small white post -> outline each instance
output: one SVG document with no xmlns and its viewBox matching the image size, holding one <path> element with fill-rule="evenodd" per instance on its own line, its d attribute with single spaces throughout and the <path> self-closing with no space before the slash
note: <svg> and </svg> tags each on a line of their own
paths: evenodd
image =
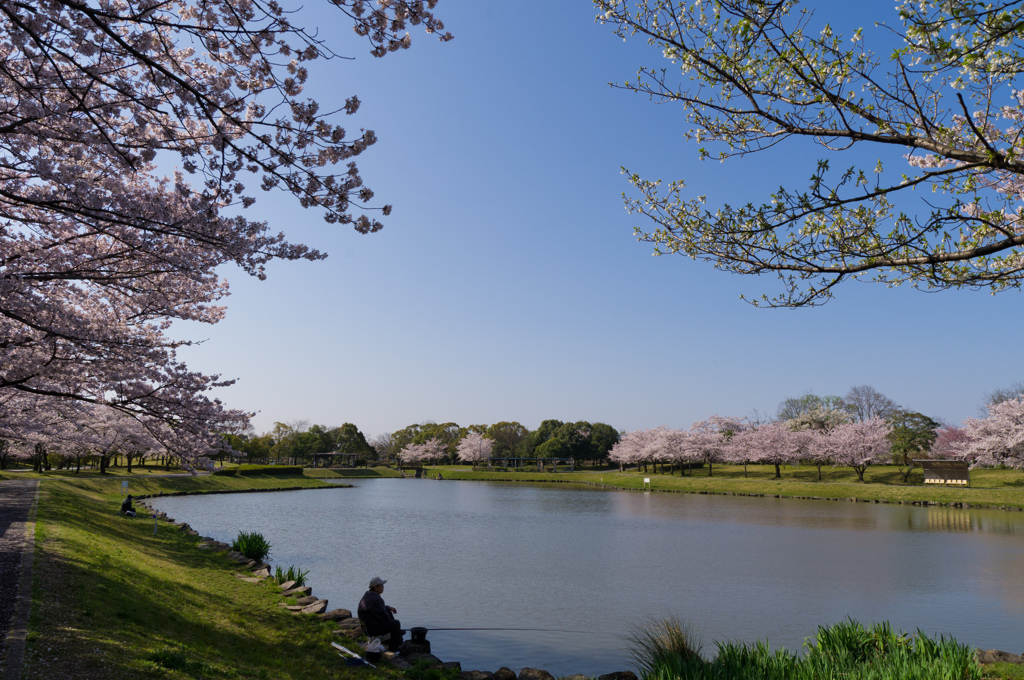
<svg viewBox="0 0 1024 680">
<path fill-rule="evenodd" d="M 649 489 L 651 488 L 651 482 L 650 478 L 644 478 L 643 483 L 643 485 Z"/>
<path fill-rule="evenodd" d="M 126 480 L 121 482 L 121 495 L 124 496 L 127 490 L 128 486 L 128 481 Z"/>
</svg>

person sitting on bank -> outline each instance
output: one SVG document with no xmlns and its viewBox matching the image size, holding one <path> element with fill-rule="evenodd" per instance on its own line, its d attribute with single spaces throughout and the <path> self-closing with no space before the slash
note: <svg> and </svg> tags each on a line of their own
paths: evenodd
<svg viewBox="0 0 1024 680">
<path fill-rule="evenodd" d="M 129 494 L 122 503 L 121 508 L 121 513 L 127 516 L 132 517 L 136 517 L 136 512 L 132 504 L 132 495 Z"/>
<path fill-rule="evenodd" d="M 393 616 L 398 611 L 393 607 L 387 606 L 382 597 L 386 580 L 374 576 L 370 581 L 369 588 L 360 601 L 357 608 L 357 616 L 364 625 L 368 635 L 372 637 L 390 634 L 389 645 L 389 651 L 397 652 L 401 646 L 404 632 L 401 628 L 401 623 Z"/>
</svg>

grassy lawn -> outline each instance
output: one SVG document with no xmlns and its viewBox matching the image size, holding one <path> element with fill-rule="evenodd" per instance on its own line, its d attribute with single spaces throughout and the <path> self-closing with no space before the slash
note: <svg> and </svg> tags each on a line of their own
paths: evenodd
<svg viewBox="0 0 1024 680">
<path fill-rule="evenodd" d="M 308 477 L 324 479 L 329 478 L 396 478 L 400 477 L 400 473 L 395 469 L 383 467 L 375 467 L 371 468 L 341 468 L 335 469 L 319 468 L 315 469 L 307 468 L 304 471 L 304 475 Z"/>
<path fill-rule="evenodd" d="M 884 502 L 907 502 L 964 503 L 981 506 L 1024 507 L 1024 471 L 984 469 L 971 471 L 971 488 L 923 484 L 920 470 L 915 470 L 910 479 L 910 484 L 904 484 L 897 468 L 893 466 L 872 466 L 867 469 L 864 483 L 859 482 L 853 470 L 838 468 L 823 468 L 821 481 L 817 480 L 818 470 L 811 466 L 790 467 L 782 469 L 782 479 L 775 479 L 773 466 L 748 466 L 746 477 L 742 465 L 715 465 L 710 478 L 706 468 L 694 470 L 692 476 L 631 470 L 621 473 L 616 470 L 570 472 L 501 472 L 475 471 L 463 466 L 430 467 L 429 474 L 432 478 L 439 470 L 446 479 L 462 479 L 504 481 L 578 482 L 618 488 L 638 490 L 644 488 L 644 478 L 649 478 L 653 489 L 659 491 L 781 496 L 787 497 L 855 499 Z"/>
<path fill-rule="evenodd" d="M 346 641 L 332 635 L 333 624 L 311 617 L 292 615 L 279 606 L 279 589 L 267 582 L 252 585 L 234 577 L 240 567 L 225 556 L 195 548 L 197 539 L 163 523 L 154 537 L 152 521 L 118 516 L 121 477 L 106 479 L 50 479 L 41 486 L 37 528 L 32 617 L 24 678 L 272 678 L 277 679 L 352 678 L 379 673 L 346 666 L 329 646 L 330 640 Z M 323 481 L 301 478 L 146 478 L 131 482 L 133 492 L 236 489 L 241 487 L 322 486 Z"/>
</svg>

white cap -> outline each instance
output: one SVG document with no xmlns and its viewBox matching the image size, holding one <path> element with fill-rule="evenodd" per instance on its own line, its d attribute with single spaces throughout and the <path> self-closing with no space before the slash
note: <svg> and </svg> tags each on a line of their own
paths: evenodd
<svg viewBox="0 0 1024 680">
<path fill-rule="evenodd" d="M 378 576 L 376 576 L 371 579 L 369 584 L 370 588 L 376 587 L 376 586 L 385 584 L 387 581 L 383 579 Z"/>
</svg>

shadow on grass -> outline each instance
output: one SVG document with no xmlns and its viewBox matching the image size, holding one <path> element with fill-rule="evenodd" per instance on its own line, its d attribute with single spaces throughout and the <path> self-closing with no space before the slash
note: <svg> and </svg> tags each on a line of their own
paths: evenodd
<svg viewBox="0 0 1024 680">
<path fill-rule="evenodd" d="M 295 679 L 331 677 L 338 664 L 328 648 L 331 625 L 310 617 L 296 617 L 277 606 L 278 593 L 268 584 L 249 584 L 233 577 L 239 567 L 221 554 L 196 549 L 196 539 L 163 523 L 153 537 L 153 521 L 118 516 L 116 503 L 60 485 L 48 485 L 39 511 L 45 540 L 40 541 L 32 629 L 34 633 L 28 677 L 57 677 L 102 678 L 129 676 L 156 677 L 263 677 Z M 54 640 L 61 640 L 59 657 L 51 658 L 49 651 Z"/>
</svg>

